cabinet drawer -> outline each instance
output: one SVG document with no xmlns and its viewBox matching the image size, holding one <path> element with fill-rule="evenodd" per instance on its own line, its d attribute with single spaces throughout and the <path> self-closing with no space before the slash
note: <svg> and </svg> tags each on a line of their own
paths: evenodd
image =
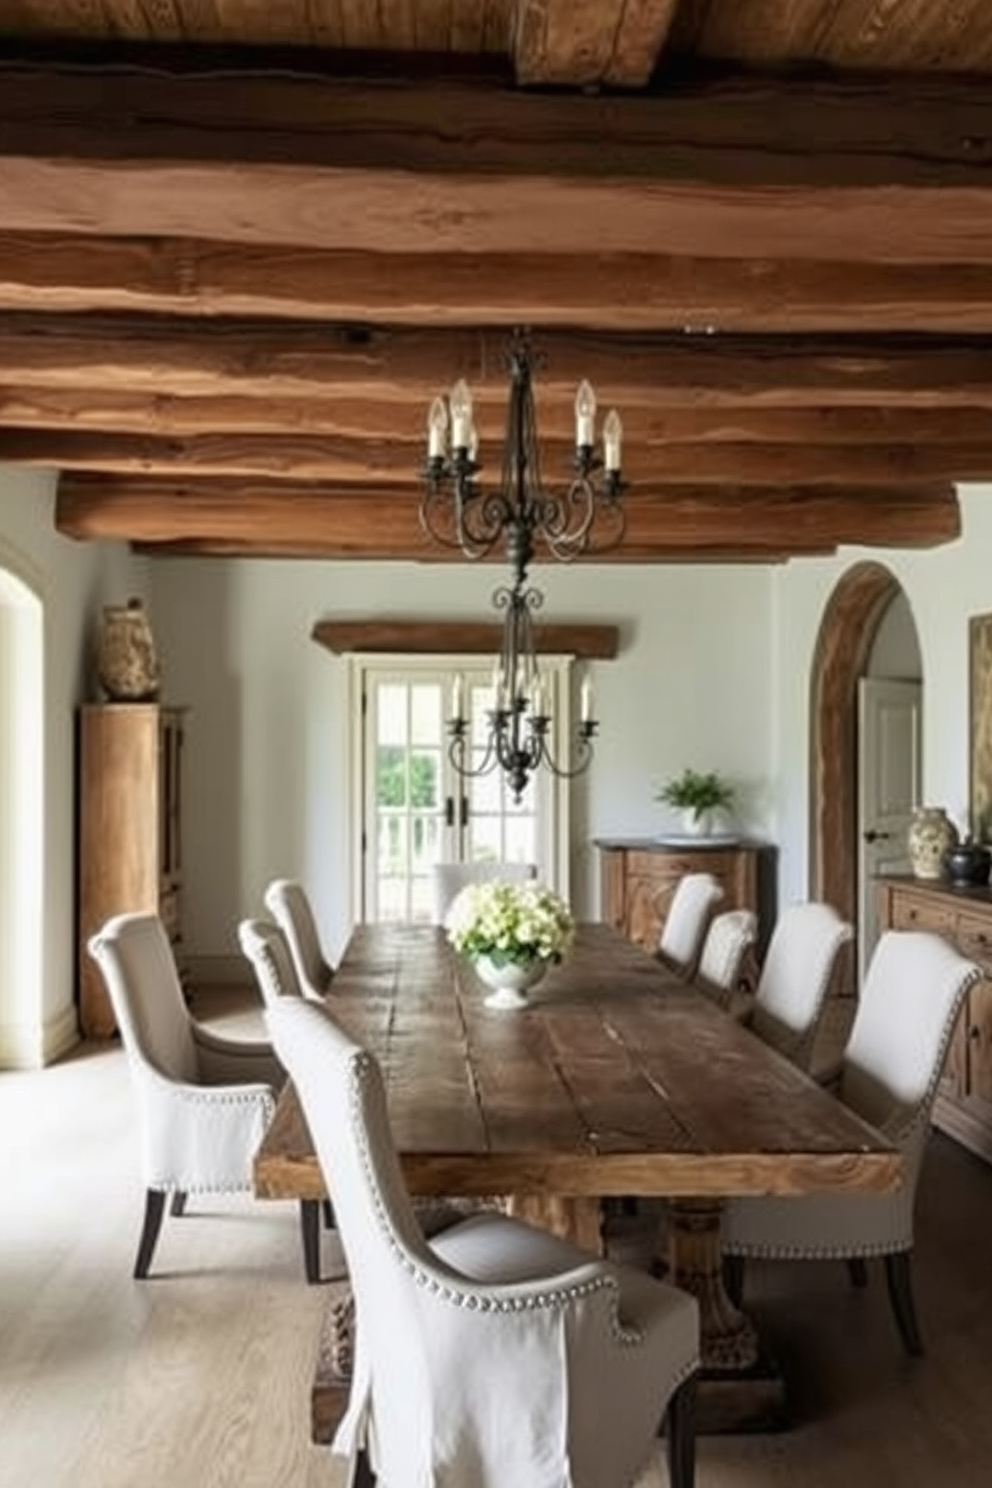
<svg viewBox="0 0 992 1488">
<path fill-rule="evenodd" d="M 983 968 L 992 972 L 992 921 L 974 916 L 963 914 L 958 919 L 956 941 L 962 954 L 980 964 Z"/>
<path fill-rule="evenodd" d="M 950 906 L 907 895 L 894 895 L 892 905 L 892 928 L 902 930 L 912 929 L 932 931 L 953 939 L 957 917 L 955 910 Z"/>
</svg>

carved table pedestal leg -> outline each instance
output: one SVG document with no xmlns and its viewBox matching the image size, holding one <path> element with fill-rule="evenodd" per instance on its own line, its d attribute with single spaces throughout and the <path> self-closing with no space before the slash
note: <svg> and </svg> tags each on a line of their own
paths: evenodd
<svg viewBox="0 0 992 1488">
<path fill-rule="evenodd" d="M 753 1323 L 730 1299 L 723 1285 L 720 1231 L 722 1202 L 714 1199 L 672 1199 L 669 1208 L 669 1280 L 694 1294 L 700 1306 L 701 1367 L 697 1430 L 705 1432 L 760 1430 L 783 1424 L 784 1390 L 782 1378 L 763 1352 Z"/>
</svg>

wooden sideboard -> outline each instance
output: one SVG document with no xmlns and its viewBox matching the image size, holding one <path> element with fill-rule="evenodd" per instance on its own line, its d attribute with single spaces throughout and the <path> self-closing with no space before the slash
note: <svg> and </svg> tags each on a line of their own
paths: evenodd
<svg viewBox="0 0 992 1488">
<path fill-rule="evenodd" d="M 596 839 L 600 855 L 601 918 L 652 953 L 657 947 L 661 928 L 677 883 L 687 873 L 710 872 L 725 889 L 721 909 L 750 908 L 759 915 L 759 944 L 764 944 L 773 916 L 773 894 L 774 850 L 761 843 L 712 844 L 668 845 L 654 839 Z"/>
<path fill-rule="evenodd" d="M 934 1111 L 934 1124 L 988 1161 L 992 1161 L 992 888 L 957 889 L 942 881 L 933 882 L 909 877 L 880 878 L 877 892 L 881 928 L 929 930 L 940 934 L 983 969 L 983 978 L 970 989 L 956 1027 L 943 1072 Z"/>
</svg>

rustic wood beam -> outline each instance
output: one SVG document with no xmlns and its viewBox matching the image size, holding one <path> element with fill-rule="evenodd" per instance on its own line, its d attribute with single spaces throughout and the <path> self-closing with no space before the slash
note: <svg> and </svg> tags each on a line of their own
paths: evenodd
<svg viewBox="0 0 992 1488">
<path fill-rule="evenodd" d="M 262 316 L 414 325 L 571 326 L 636 331 L 715 328 L 725 331 L 897 331 L 992 331 L 992 265 L 968 263 L 914 264 L 682 257 L 648 253 L 587 253 L 584 243 L 572 252 L 523 256 L 338 252 L 279 245 L 233 244 L 192 239 L 109 238 L 59 234 L 0 232 L 0 310 L 102 311 L 131 310 L 190 315 Z"/>
<path fill-rule="evenodd" d="M 562 0 L 517 0 L 515 15 L 514 57 L 517 81 L 522 84 L 597 85 L 603 83 L 624 87 L 642 87 L 650 78 L 675 11 L 678 0 Z"/>
<path fill-rule="evenodd" d="M 114 432 L 174 438 L 212 434 L 330 435 L 351 440 L 410 440 L 412 461 L 420 459 L 413 451 L 423 440 L 425 419 L 405 402 L 393 404 L 381 399 L 258 398 L 231 396 L 184 397 L 146 392 L 90 390 L 89 385 L 62 389 L 27 387 L 0 381 L 0 428 Z M 631 450 L 640 445 L 730 443 L 873 445 L 978 445 L 992 443 L 992 407 L 897 408 L 879 406 L 785 407 L 753 403 L 739 406 L 667 408 L 635 404 L 623 408 L 626 447 Z M 473 394 L 482 439 L 481 454 L 490 464 L 497 458 L 505 422 L 506 390 L 483 387 Z M 547 399 L 539 391 L 539 425 L 542 441 L 569 441 L 575 417 L 569 400 Z"/>
<path fill-rule="evenodd" d="M 387 481 L 413 489 L 422 483 L 423 440 L 358 441 L 337 436 L 218 434 L 166 439 L 134 434 L 0 429 L 0 462 L 125 474 L 163 475 L 167 477 L 232 476 L 327 483 L 363 487 Z M 641 493 L 672 485 L 803 485 L 902 484 L 929 479 L 992 479 L 992 438 L 975 445 L 857 445 L 793 443 L 766 446 L 755 442 L 695 444 L 687 443 L 625 444 L 625 465 L 632 481 Z M 545 441 L 542 473 L 550 488 L 572 479 L 573 443 Z M 500 448 L 495 447 L 481 479 L 498 480 Z"/>
<path fill-rule="evenodd" d="M 410 403 L 410 417 L 422 427 L 428 400 L 460 376 L 505 398 L 505 333 L 408 329 L 130 316 L 53 317 L 27 312 L 0 313 L 0 364 L 5 380 L 26 387 L 191 396 L 318 397 L 353 401 L 366 398 Z M 769 337 L 640 335 L 548 329 L 535 342 L 543 362 L 538 372 L 538 397 L 570 403 L 579 380 L 593 376 L 603 406 L 740 407 L 751 404 L 804 407 L 825 405 L 916 407 L 989 406 L 992 401 L 992 343 L 987 337 L 807 336 L 799 340 Z"/>
<path fill-rule="evenodd" d="M 158 543 L 136 540 L 131 543 L 132 551 L 145 556 L 183 558 L 195 557 L 289 559 L 311 560 L 320 559 L 334 560 L 341 556 L 334 551 L 325 551 L 310 544 L 272 539 L 261 544 L 253 540 L 200 538 L 191 538 Z M 649 559 L 635 560 L 657 564 L 690 566 L 698 564 L 752 566 L 780 565 L 797 557 L 823 557 L 836 553 L 836 545 L 803 538 L 790 547 L 772 542 L 762 546 L 754 545 L 744 552 L 724 545 L 694 549 L 682 547 L 658 548 Z"/>
<path fill-rule="evenodd" d="M 453 653 L 490 655 L 500 650 L 503 626 L 485 622 L 376 619 L 361 621 L 317 621 L 312 628 L 311 638 L 335 654 L 354 652 L 433 654 Z M 570 654 L 582 659 L 615 659 L 619 652 L 619 629 L 616 625 L 558 623 L 533 625 L 535 649 L 540 653 Z"/>
<path fill-rule="evenodd" d="M 191 540 L 251 541 L 263 550 L 281 547 L 336 556 L 437 562 L 466 560 L 428 539 L 419 526 L 417 501 L 406 491 L 384 486 L 356 494 L 353 489 L 244 479 L 174 480 L 67 473 L 59 479 L 55 525 L 64 535 L 86 539 L 105 538 L 151 543 Z M 652 561 L 661 552 L 686 551 L 827 550 L 839 543 L 929 547 L 960 535 L 960 512 L 952 486 L 941 484 L 894 487 L 763 489 L 759 487 L 720 489 L 704 486 L 671 487 L 660 497 L 633 494 L 626 500 L 627 530 L 621 547 L 601 556 L 608 562 Z"/>
<path fill-rule="evenodd" d="M 6 230 L 193 237 L 322 248 L 415 253 L 574 252 L 577 243 L 592 239 L 596 250 L 725 257 L 730 243 L 737 258 L 886 261 L 907 256 L 920 263 L 989 262 L 992 101 L 983 81 L 956 78 L 844 80 L 708 79 L 659 97 L 536 95 L 491 84 L 368 82 L 331 78 L 20 66 L 0 71 L 0 193 Z"/>
</svg>

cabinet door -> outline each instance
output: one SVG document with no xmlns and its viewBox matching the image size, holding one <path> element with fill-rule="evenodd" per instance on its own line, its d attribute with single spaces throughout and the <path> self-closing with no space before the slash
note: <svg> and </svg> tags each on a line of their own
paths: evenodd
<svg viewBox="0 0 992 1488">
<path fill-rule="evenodd" d="M 971 988 L 966 1004 L 967 1022 L 966 1036 L 967 1056 L 967 1095 L 987 1103 L 992 1114 L 992 979 L 985 977 Z"/>
</svg>

